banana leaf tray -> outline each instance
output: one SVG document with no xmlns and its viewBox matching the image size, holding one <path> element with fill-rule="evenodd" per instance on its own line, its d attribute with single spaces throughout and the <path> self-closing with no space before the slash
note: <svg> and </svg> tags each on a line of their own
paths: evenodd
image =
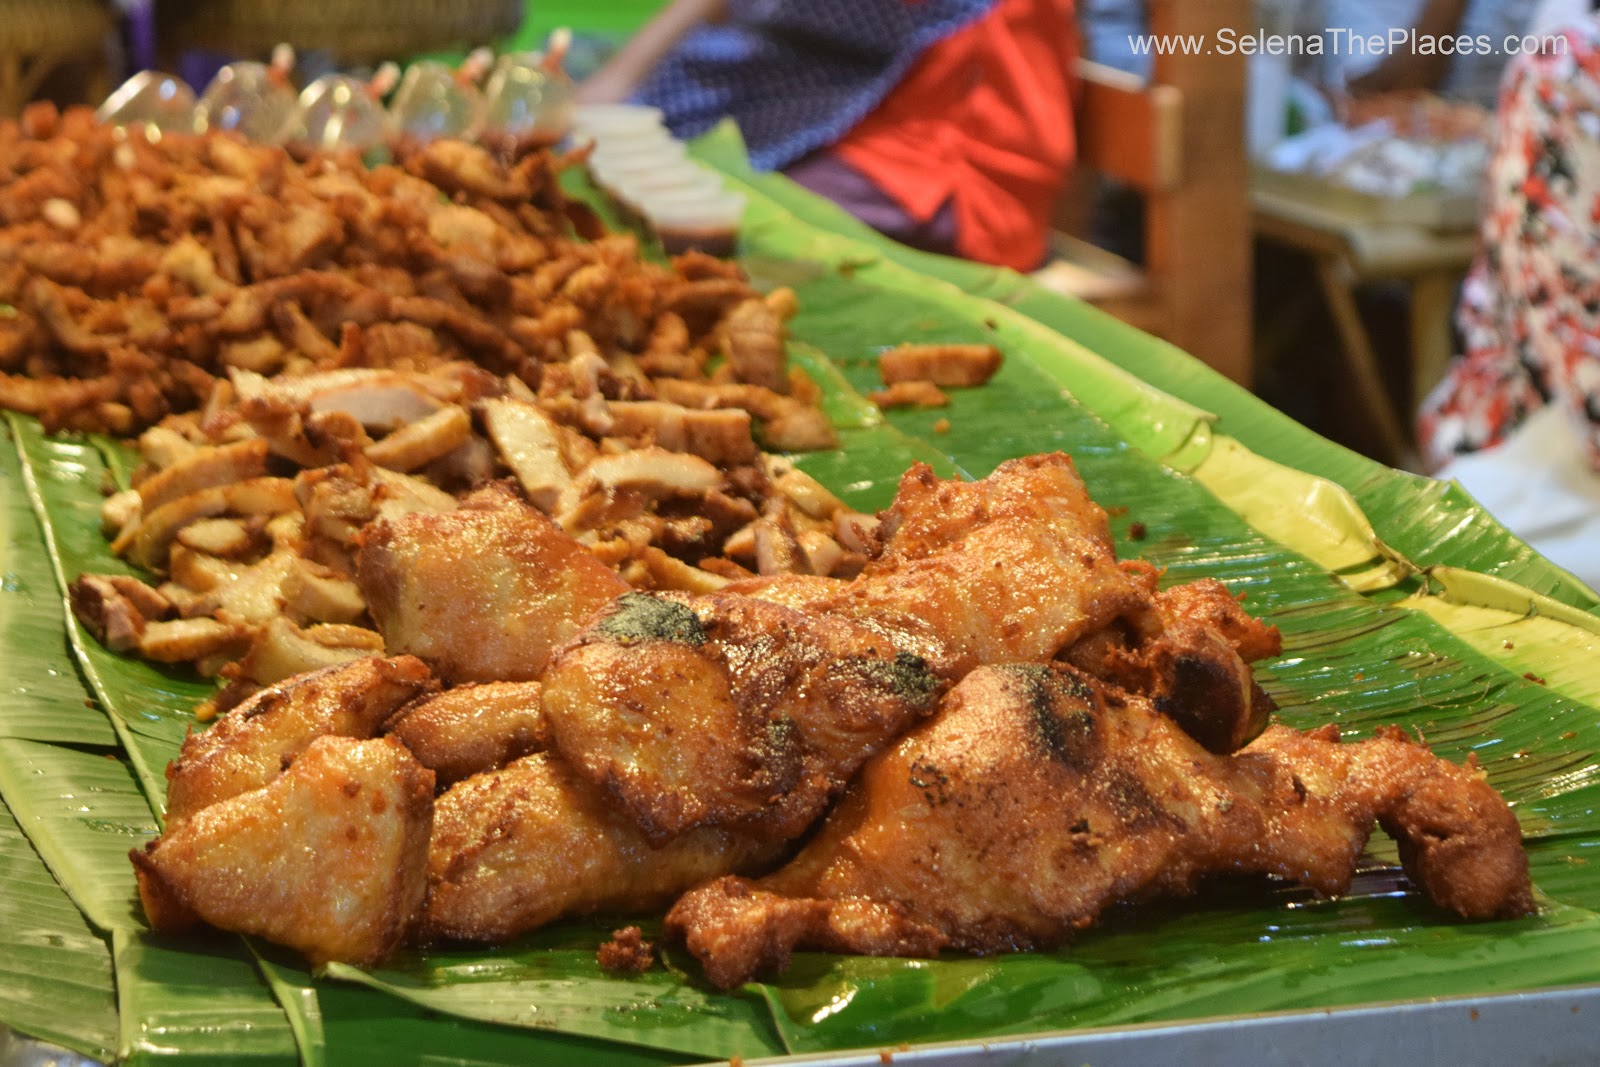
<svg viewBox="0 0 1600 1067">
<path fill-rule="evenodd" d="M 189 1064 L 673 1064 L 715 1061 L 818 1063 L 1202 1062 L 1267 1057 L 1307 1063 L 1411 1057 L 1421 1062 L 1578 1061 L 1600 1041 L 1600 864 L 1600 604 L 1600 597 L 1504 531 L 1458 488 L 1384 468 L 1315 436 L 1176 350 L 1011 273 L 915 253 L 888 243 L 781 179 L 751 173 L 735 133 L 719 129 L 695 148 L 750 197 L 740 257 L 756 282 L 798 292 L 790 355 L 823 386 L 843 447 L 797 460 L 859 510 L 883 507 L 908 464 L 922 459 L 947 476 L 982 476 L 1007 457 L 1059 449 L 1072 454 L 1096 498 L 1111 511 L 1121 553 L 1159 563 L 1172 581 L 1217 576 L 1284 632 L 1285 654 L 1258 671 L 1290 725 L 1338 724 L 1354 735 L 1391 722 L 1420 731 L 1440 754 L 1459 761 L 1474 752 L 1519 814 L 1538 891 L 1539 914 L 1511 922 L 1462 924 L 1421 899 L 1396 872 L 1393 844 L 1378 836 L 1350 895 L 1332 901 L 1267 883 L 1221 884 L 1185 902 L 1118 911 L 1062 951 L 983 959 L 891 960 L 800 954 L 782 980 L 717 994 L 680 955 L 635 979 L 601 973 L 593 951 L 626 916 L 564 923 L 496 949 L 409 952 L 379 970 L 333 965 L 315 974 L 276 948 L 231 935 L 166 938 L 143 924 L 126 854 L 157 832 L 164 773 L 208 688 L 193 677 L 108 653 L 64 609 L 64 583 L 85 570 L 118 571 L 98 528 L 103 487 L 127 482 L 131 452 L 112 439 L 47 437 L 33 420 L 9 414 L 0 427 L 0 1024 L 89 1060 Z M 1007 354 L 997 378 L 937 411 L 882 414 L 865 401 L 881 350 L 903 341 L 991 341 Z"/>
</svg>

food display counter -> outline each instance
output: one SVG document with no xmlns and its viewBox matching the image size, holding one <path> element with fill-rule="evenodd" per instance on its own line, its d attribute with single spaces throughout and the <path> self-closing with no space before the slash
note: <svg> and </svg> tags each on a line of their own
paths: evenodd
<svg viewBox="0 0 1600 1067">
<path fill-rule="evenodd" d="M 145 1062 L 767 1063 L 1301 1062 L 1412 1058 L 1422 1062 L 1580 1062 L 1592 1045 L 1600 887 L 1589 852 L 1600 839 L 1592 798 L 1600 756 L 1600 598 L 1517 541 L 1457 489 L 1382 467 L 1314 436 L 1182 353 L 1011 274 L 894 248 L 781 179 L 750 173 L 732 131 L 717 131 L 692 148 L 747 200 L 737 260 L 757 290 L 793 292 L 787 358 L 814 383 L 839 445 L 788 457 L 858 515 L 888 506 L 903 471 L 919 461 L 942 479 L 979 479 L 1014 457 L 1066 451 L 1107 516 L 1119 557 L 1149 560 L 1169 583 L 1215 578 L 1283 635 L 1283 652 L 1254 668 L 1282 723 L 1305 730 L 1332 725 L 1353 741 L 1393 724 L 1456 764 L 1474 761 L 1512 805 L 1525 840 L 1537 908 L 1524 917 L 1465 923 L 1424 897 L 1400 872 L 1395 843 L 1375 835 L 1347 894 L 1330 900 L 1286 882 L 1219 878 L 1185 899 L 1118 906 L 1057 951 L 909 960 L 799 952 L 781 977 L 718 993 L 680 948 L 638 975 L 602 971 L 594 952 L 626 920 L 655 936 L 660 916 L 571 919 L 491 947 L 404 948 L 380 965 L 309 968 L 300 957 L 254 937 L 152 933 L 139 906 L 129 854 L 158 833 L 148 794 L 212 683 L 107 650 L 63 603 L 82 573 L 131 574 L 100 532 L 104 492 L 125 487 L 138 458 L 126 443 L 98 435 L 47 436 L 34 418 L 9 413 L 0 458 L 0 797 L 0 1023 L 94 1059 Z M 906 344 L 994 346 L 1005 362 L 986 385 L 950 390 L 946 406 L 882 411 L 868 401 L 884 351 Z"/>
</svg>

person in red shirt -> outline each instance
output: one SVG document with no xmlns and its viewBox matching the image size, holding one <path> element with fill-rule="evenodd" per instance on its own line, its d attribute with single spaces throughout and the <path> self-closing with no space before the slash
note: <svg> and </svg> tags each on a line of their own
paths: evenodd
<svg viewBox="0 0 1600 1067">
<path fill-rule="evenodd" d="M 1072 120 L 1073 67 L 1079 47 L 1072 0 L 676 0 L 583 87 L 579 99 L 596 102 L 630 97 L 661 107 L 674 134 L 692 137 L 726 115 L 738 121 L 756 167 L 779 171 L 846 208 L 869 225 L 914 247 L 1027 271 L 1045 260 L 1050 214 L 1077 152 Z"/>
</svg>

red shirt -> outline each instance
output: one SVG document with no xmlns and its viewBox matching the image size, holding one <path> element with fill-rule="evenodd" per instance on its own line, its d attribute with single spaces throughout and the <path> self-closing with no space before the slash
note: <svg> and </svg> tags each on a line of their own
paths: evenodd
<svg viewBox="0 0 1600 1067">
<path fill-rule="evenodd" d="M 928 49 L 886 99 L 833 147 L 834 154 L 872 179 L 916 221 L 927 222 L 948 199 L 955 211 L 957 249 L 967 258 L 1030 271 L 1045 259 L 1051 210 L 1076 154 L 1072 101 L 1078 41 L 1072 0 L 1000 0 L 991 11 Z"/>
</svg>

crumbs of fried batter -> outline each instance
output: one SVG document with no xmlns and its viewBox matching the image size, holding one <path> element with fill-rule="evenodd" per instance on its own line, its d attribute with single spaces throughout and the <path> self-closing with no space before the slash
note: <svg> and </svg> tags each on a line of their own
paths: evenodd
<svg viewBox="0 0 1600 1067">
<path fill-rule="evenodd" d="M 610 973 L 623 975 L 642 974 L 654 966 L 653 943 L 642 938 L 642 932 L 639 926 L 629 926 L 614 931 L 611 940 L 600 945 L 597 951 L 597 961 L 602 969 Z"/>
</svg>

